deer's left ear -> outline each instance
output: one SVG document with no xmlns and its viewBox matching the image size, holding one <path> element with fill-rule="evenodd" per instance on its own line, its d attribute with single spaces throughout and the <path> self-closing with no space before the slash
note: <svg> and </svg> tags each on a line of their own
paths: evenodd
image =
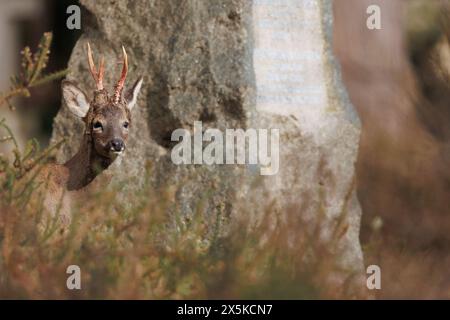
<svg viewBox="0 0 450 320">
<path fill-rule="evenodd" d="M 126 92 L 125 97 L 127 108 L 131 111 L 132 109 L 135 105 L 137 101 L 137 97 L 141 89 L 143 81 L 143 77 L 140 77 L 130 89 Z"/>
</svg>

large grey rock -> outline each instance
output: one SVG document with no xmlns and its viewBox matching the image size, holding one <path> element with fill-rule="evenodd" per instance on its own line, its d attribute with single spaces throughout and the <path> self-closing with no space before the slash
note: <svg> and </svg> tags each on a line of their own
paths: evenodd
<svg viewBox="0 0 450 320">
<path fill-rule="evenodd" d="M 113 175 L 117 180 L 136 176 L 138 186 L 144 178 L 142 173 L 147 161 L 152 162 L 154 169 L 153 181 L 159 186 L 175 184 L 181 186 L 177 193 L 181 209 L 185 213 L 193 212 L 200 198 L 208 195 L 209 211 L 224 217 L 230 213 L 232 200 L 236 184 L 234 180 L 240 169 L 232 166 L 211 167 L 207 166 L 176 166 L 172 164 L 170 157 L 172 131 L 178 128 L 192 129 L 195 120 L 202 120 L 204 128 L 213 127 L 221 129 L 247 126 L 248 95 L 253 87 L 253 76 L 250 45 L 250 29 L 249 22 L 251 3 L 244 1 L 108 1 L 80 1 L 93 16 L 87 18 L 84 27 L 86 31 L 75 47 L 69 63 L 69 78 L 77 80 L 84 89 L 92 88 L 93 83 L 88 72 L 85 49 L 88 40 L 91 44 L 95 53 L 102 52 L 107 62 L 106 81 L 111 87 L 121 68 L 114 63 L 120 58 L 121 44 L 127 48 L 130 63 L 129 84 L 140 75 L 144 75 L 144 84 L 138 103 L 139 107 L 133 111 L 133 126 L 126 157 Z M 53 138 L 68 137 L 69 141 L 59 155 L 59 160 L 65 160 L 76 150 L 82 129 L 80 122 L 73 119 L 63 107 L 55 121 Z"/>
<path fill-rule="evenodd" d="M 361 212 L 356 196 L 354 166 L 357 155 L 360 131 L 360 123 L 341 81 L 340 68 L 332 53 L 332 5 L 330 1 L 305 0 L 283 0 L 279 1 L 255 0 L 252 10 L 254 36 L 253 59 L 256 83 L 256 108 L 250 120 L 252 127 L 275 128 L 280 129 L 280 168 L 278 174 L 264 178 L 264 189 L 247 191 L 277 209 L 290 215 L 298 215 L 303 223 L 302 232 L 312 234 L 316 242 L 325 245 L 335 256 L 334 274 L 330 275 L 330 281 L 339 283 L 349 274 L 359 275 L 353 279 L 360 281 L 363 268 L 363 259 L 359 241 L 359 231 Z M 319 233 L 314 233 L 318 224 Z"/>
<path fill-rule="evenodd" d="M 92 14 L 85 26 L 86 31 L 75 47 L 69 65 L 71 78 L 78 80 L 85 89 L 92 87 L 85 57 L 85 44 L 88 39 L 95 51 L 104 53 L 107 62 L 106 83 L 111 84 L 119 72 L 113 62 L 120 56 L 120 45 L 125 45 L 129 53 L 131 79 L 143 73 L 145 84 L 133 115 L 134 123 L 127 153 L 120 166 L 114 169 L 114 179 L 120 180 L 133 176 L 137 177 L 136 185 L 143 181 L 142 170 L 148 160 L 153 164 L 153 183 L 158 186 L 176 185 L 179 208 L 185 215 L 195 211 L 199 199 L 207 196 L 206 214 L 214 225 L 221 218 L 242 214 L 256 215 L 272 204 L 275 211 L 299 214 L 305 222 L 304 232 L 319 223 L 320 231 L 317 241 L 328 241 L 338 221 L 343 234 L 335 245 L 338 269 L 358 273 L 362 271 L 362 255 L 358 237 L 360 212 L 352 184 L 360 131 L 359 123 L 340 80 L 339 68 L 331 53 L 332 18 L 330 1 L 312 0 L 254 0 L 128 1 L 91 1 L 80 1 Z M 203 128 L 272 128 L 280 130 L 280 169 L 277 175 L 261 177 L 254 167 L 231 165 L 208 166 L 204 165 L 176 166 L 170 160 L 172 130 L 179 128 L 192 129 L 195 120 L 203 121 Z M 58 155 L 63 161 L 75 152 L 81 133 L 81 125 L 62 108 L 55 121 L 53 138 L 68 137 L 70 141 Z M 236 203 L 241 197 L 245 199 L 244 206 Z M 254 179 L 261 180 L 255 188 Z"/>
</svg>

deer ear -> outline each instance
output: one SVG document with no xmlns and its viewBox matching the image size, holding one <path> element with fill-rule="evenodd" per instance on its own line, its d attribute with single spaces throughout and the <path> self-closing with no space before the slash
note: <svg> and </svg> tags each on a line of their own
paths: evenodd
<svg viewBox="0 0 450 320">
<path fill-rule="evenodd" d="M 127 103 L 127 108 L 131 111 L 132 109 L 135 105 L 137 101 L 137 97 L 141 89 L 143 81 L 143 77 L 140 77 L 135 83 L 132 88 L 127 91 L 125 95 L 126 105 Z"/>
<path fill-rule="evenodd" d="M 80 89 L 73 83 L 66 80 L 62 82 L 62 89 L 63 97 L 70 111 L 75 115 L 80 118 L 84 118 L 88 111 L 90 106 L 87 98 L 84 92 Z"/>
</svg>

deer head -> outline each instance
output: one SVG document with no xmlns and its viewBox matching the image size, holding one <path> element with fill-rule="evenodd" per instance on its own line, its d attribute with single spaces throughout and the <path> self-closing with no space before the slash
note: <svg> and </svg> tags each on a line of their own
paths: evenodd
<svg viewBox="0 0 450 320">
<path fill-rule="evenodd" d="M 101 57 L 98 72 L 95 66 L 90 46 L 88 42 L 87 47 L 87 53 L 89 68 L 95 82 L 96 88 L 93 93 L 93 99 L 89 102 L 87 96 L 75 83 L 65 80 L 62 84 L 62 90 L 64 99 L 70 111 L 75 115 L 83 120 L 85 124 L 85 134 L 92 145 L 94 151 L 100 156 L 107 159 L 113 160 L 125 150 L 129 130 L 131 126 L 131 111 L 136 103 L 138 94 L 142 85 L 142 77 L 139 78 L 131 88 L 123 96 L 123 91 L 128 69 L 128 61 L 127 54 L 124 47 L 122 47 L 123 55 L 123 63 L 121 75 L 114 87 L 113 93 L 111 96 L 103 86 L 104 61 Z"/>
</svg>

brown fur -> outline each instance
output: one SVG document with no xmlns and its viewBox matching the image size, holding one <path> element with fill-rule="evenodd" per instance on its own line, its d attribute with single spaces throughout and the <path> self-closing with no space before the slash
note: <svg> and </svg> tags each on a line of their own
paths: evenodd
<svg viewBox="0 0 450 320">
<path fill-rule="evenodd" d="M 96 185 L 92 183 L 98 175 L 108 168 L 125 148 L 128 137 L 128 132 L 131 127 L 131 109 L 136 101 L 136 96 L 140 89 L 142 78 L 140 78 L 126 94 L 117 101 L 104 89 L 94 91 L 94 97 L 88 105 L 86 96 L 73 82 L 64 81 L 62 85 L 65 100 L 70 110 L 78 115 L 84 114 L 82 119 L 85 124 L 85 131 L 78 152 L 64 164 L 49 164 L 42 167 L 35 181 L 44 187 L 44 206 L 47 212 L 53 217 L 57 216 L 62 223 L 66 225 L 71 222 L 71 208 L 73 203 L 82 199 L 83 195 L 90 192 Z M 110 181 L 110 175 L 101 181 Z M 88 106 L 87 112 L 83 111 Z"/>
</svg>

